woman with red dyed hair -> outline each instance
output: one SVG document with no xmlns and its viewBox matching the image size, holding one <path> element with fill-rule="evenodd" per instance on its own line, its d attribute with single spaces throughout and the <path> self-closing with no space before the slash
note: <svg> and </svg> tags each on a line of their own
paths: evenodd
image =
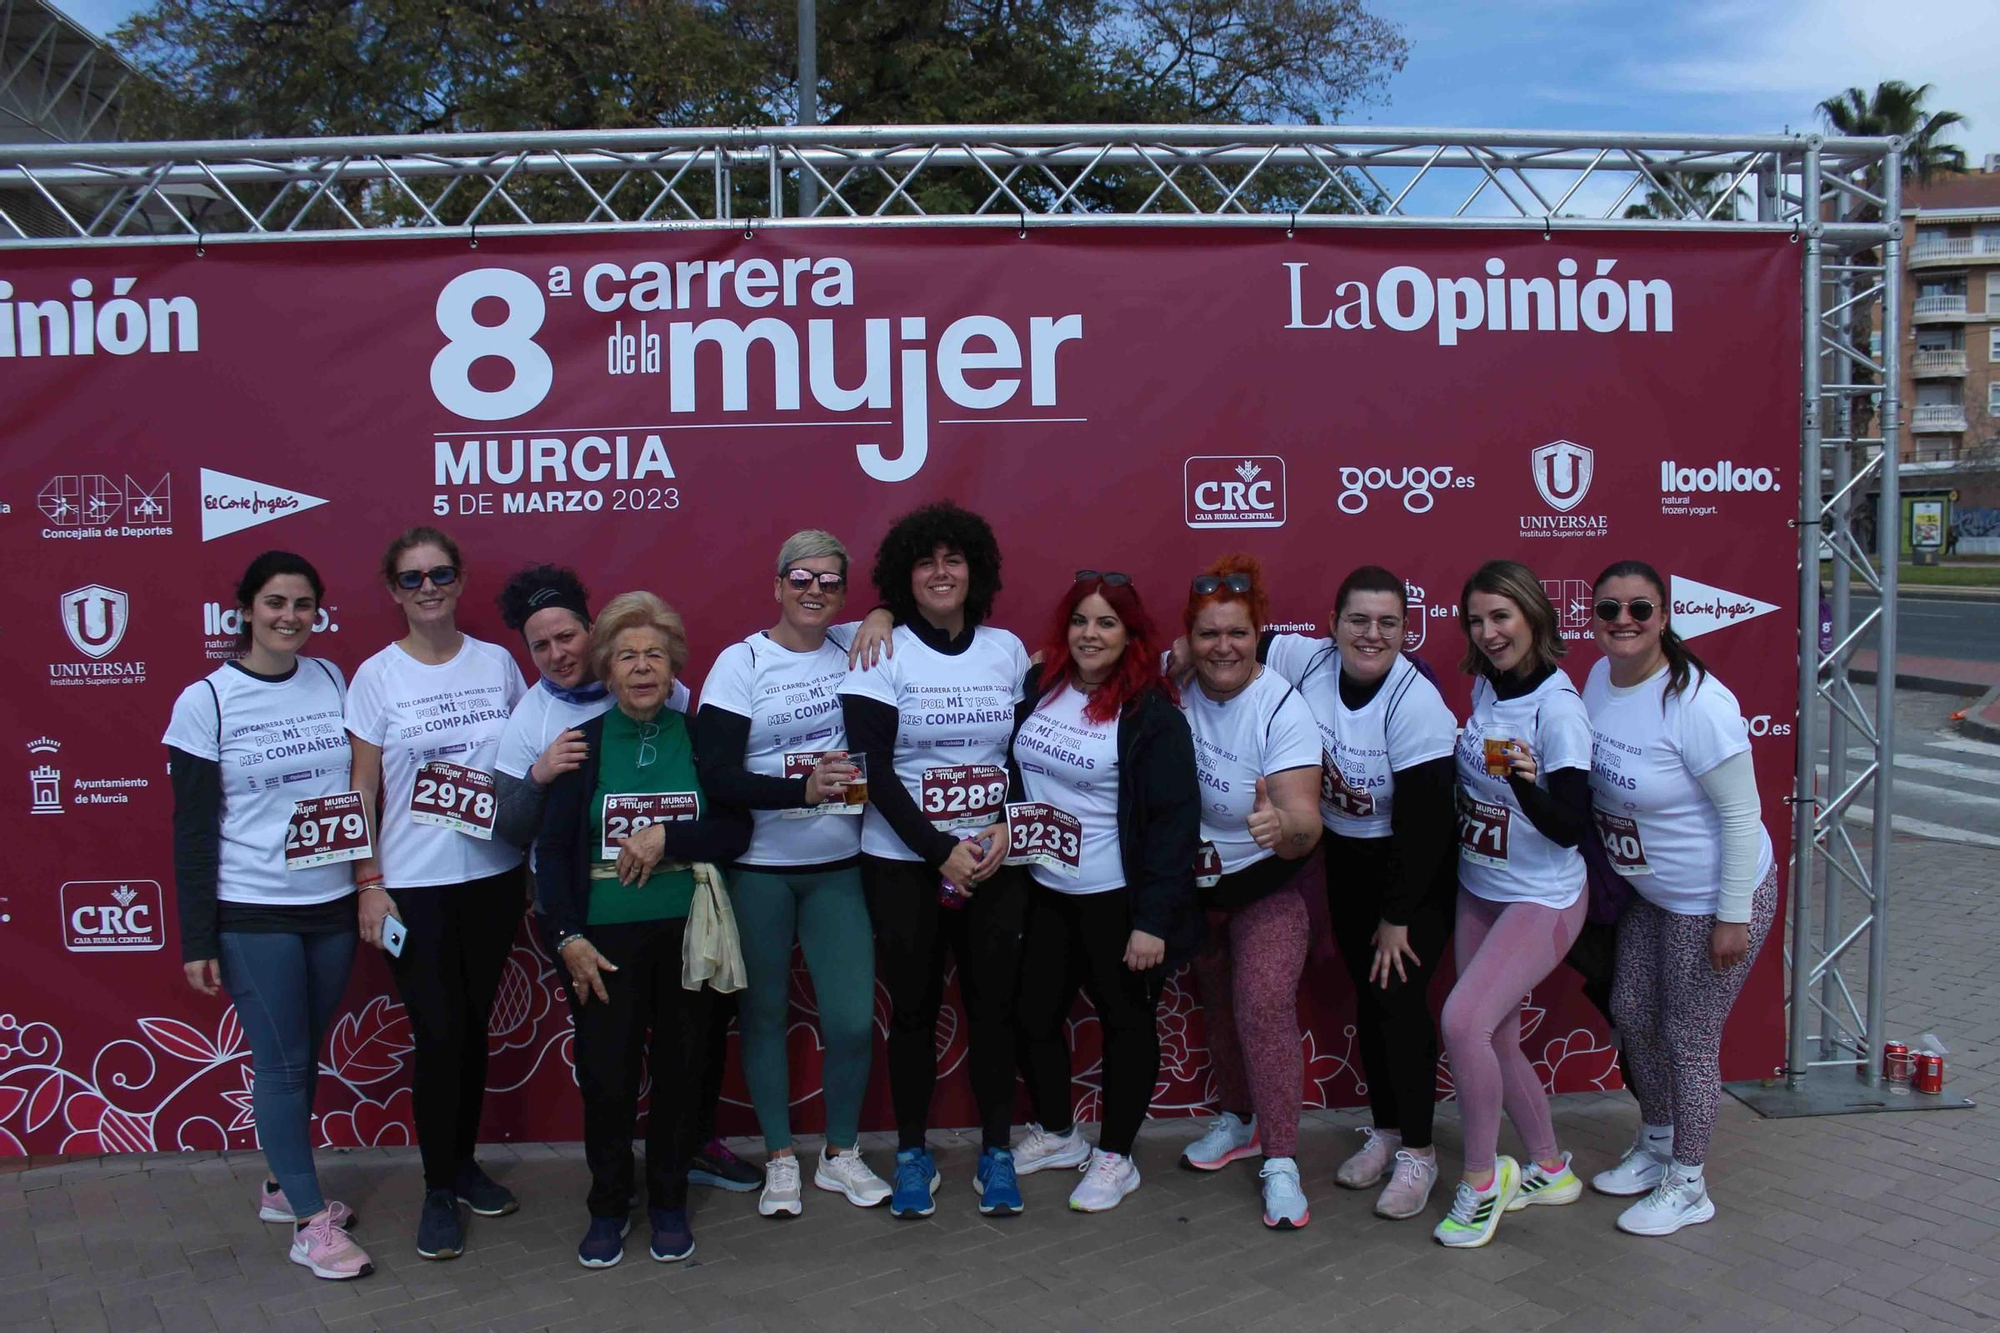
<svg viewBox="0 0 2000 1333">
<path fill-rule="evenodd" d="M 1281 1230 L 1302 1227 L 1311 1219 L 1294 1156 L 1304 1082 L 1296 999 L 1311 936 L 1307 908 L 1296 886 L 1296 872 L 1321 840 L 1318 803 L 1321 748 L 1313 713 L 1294 687 L 1256 662 L 1260 626 L 1269 619 L 1259 563 L 1246 556 L 1227 556 L 1193 579 L 1184 617 L 1196 678 L 1181 702 L 1192 732 L 1200 792 L 1203 868 L 1196 882 L 1212 933 L 1195 962 L 1220 1091 L 1220 1115 L 1182 1157 L 1188 1167 L 1215 1171 L 1240 1158 L 1263 1155 L 1264 1224 Z"/>
<path fill-rule="evenodd" d="M 1125 573 L 1080 570 L 1056 608 L 1040 666 L 1028 672 L 1012 747 L 1014 800 L 1032 803 L 1010 820 L 1014 861 L 1032 866 L 1017 1016 L 1023 1039 L 1023 1066 L 1038 1119 L 1013 1154 L 1018 1175 L 1053 1167 L 1088 1167 L 1069 1204 L 1076 1211 L 1109 1211 L 1141 1183 L 1130 1155 L 1159 1074 L 1156 1008 L 1167 973 L 1193 955 L 1202 932 L 1194 901 L 1193 863 L 1201 818 L 1189 728 L 1176 707 L 1176 691 L 1160 676 L 1158 637 L 1136 589 Z M 1076 1124 L 1071 1101 L 1071 1056 L 1063 1028 L 1080 986 L 1092 997 L 1102 1029 L 1103 1077 L 1100 1143 L 1094 1151 Z"/>
</svg>

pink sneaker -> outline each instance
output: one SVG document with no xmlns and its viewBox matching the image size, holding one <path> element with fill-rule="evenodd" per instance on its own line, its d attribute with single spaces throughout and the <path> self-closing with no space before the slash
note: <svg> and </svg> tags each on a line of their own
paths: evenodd
<svg viewBox="0 0 2000 1333">
<path fill-rule="evenodd" d="M 1424 1212 L 1437 1177 L 1436 1152 L 1420 1153 L 1406 1148 L 1395 1151 L 1393 1173 L 1378 1197 L 1374 1211 L 1384 1218 L 1400 1220 L 1415 1217 Z"/>
<path fill-rule="evenodd" d="M 1380 1131 L 1372 1125 L 1359 1127 L 1365 1138 L 1363 1146 L 1342 1163 L 1336 1173 L 1336 1183 L 1344 1188 L 1359 1189 L 1372 1187 L 1391 1171 L 1395 1152 L 1401 1147 L 1401 1133 Z"/>
<path fill-rule="evenodd" d="M 333 1223 L 331 1208 L 296 1232 L 289 1254 L 292 1262 L 309 1268 L 316 1277 L 332 1280 L 345 1280 L 368 1276 L 373 1272 L 372 1260 L 346 1233 Z"/>
<path fill-rule="evenodd" d="M 259 1219 L 266 1222 L 297 1224 L 298 1219 L 282 1190 L 269 1182 L 264 1182 L 257 1190 L 256 1197 Z M 352 1228 L 356 1222 L 356 1215 L 346 1204 L 336 1201 L 328 1201 L 327 1210 L 334 1226 L 344 1230 Z"/>
</svg>

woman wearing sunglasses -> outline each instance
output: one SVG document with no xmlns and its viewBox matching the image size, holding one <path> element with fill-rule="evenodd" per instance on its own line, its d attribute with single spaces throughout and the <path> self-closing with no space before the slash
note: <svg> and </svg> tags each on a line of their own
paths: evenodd
<svg viewBox="0 0 2000 1333">
<path fill-rule="evenodd" d="M 1256 560 L 1228 555 L 1193 580 L 1183 616 L 1195 674 L 1180 703 L 1192 733 L 1202 809 L 1196 887 L 1211 930 L 1194 963 L 1206 1015 L 1209 1048 L 1220 1088 L 1220 1114 L 1183 1155 L 1183 1165 L 1210 1171 L 1261 1153 L 1265 1225 L 1283 1230 L 1305 1226 L 1311 1218 L 1294 1157 L 1304 1082 L 1296 999 L 1310 940 L 1309 918 L 1294 876 L 1322 836 L 1318 799 L 1321 746 L 1312 713 L 1293 686 L 1255 660 L 1260 626 L 1268 621 L 1268 601 Z"/>
<path fill-rule="evenodd" d="M 1595 581 L 1594 632 L 1604 656 L 1589 673 L 1583 697 L 1596 738 L 1591 784 L 1594 814 L 1612 866 L 1638 895 L 1620 922 L 1612 1006 L 1634 1074 L 1643 1125 L 1619 1165 L 1592 1178 L 1593 1188 L 1612 1195 L 1646 1195 L 1617 1218 L 1618 1229 L 1637 1235 L 1665 1235 L 1715 1216 L 1704 1182 L 1704 1159 L 1720 1098 L 1719 1051 L 1724 1022 L 1774 921 L 1777 892 L 1772 843 L 1762 821 L 1747 725 L 1735 696 L 1690 652 L 1670 625 L 1662 578 L 1643 561 L 1611 564 Z"/>
<path fill-rule="evenodd" d="M 1193 869 L 1201 807 L 1189 730 L 1173 688 L 1158 671 L 1159 646 L 1151 618 L 1126 574 L 1083 569 L 1058 603 L 1043 654 L 1050 666 L 1030 671 L 1013 745 L 1016 798 L 1046 808 L 1022 812 L 1012 854 L 1032 866 L 1020 1002 L 1024 1070 L 1038 1119 L 1014 1154 L 1020 1175 L 1051 1167 L 1087 1168 L 1069 1199 L 1073 1210 L 1097 1213 L 1114 1207 L 1141 1183 L 1131 1152 L 1157 1083 L 1160 1055 L 1155 1015 L 1165 976 L 1193 955 L 1203 928 L 1194 907 Z M 1092 998 L 1102 1034 L 1101 1126 L 1094 1152 L 1074 1121 L 1071 1054 L 1064 1028 L 1080 986 Z"/>
<path fill-rule="evenodd" d="M 690 1162 L 701 1131 L 701 1089 L 710 1029 L 711 989 L 683 986 L 683 953 L 699 863 L 725 864 L 744 852 L 752 826 L 747 812 L 705 790 L 684 716 L 664 706 L 689 655 L 681 617 L 650 592 L 631 592 L 612 599 L 592 628 L 591 655 L 595 675 L 606 682 L 615 706 L 581 728 L 588 753 L 581 765 L 550 786 L 537 845 L 537 882 L 555 949 L 568 975 L 578 1087 L 583 1097 L 590 1223 L 576 1253 L 583 1267 L 606 1268 L 621 1261 L 635 1185 L 633 1138 L 643 1071 L 650 1075 L 646 1170 L 652 1258 L 663 1263 L 685 1260 L 696 1248 L 685 1204 Z"/>
<path fill-rule="evenodd" d="M 1379 1215 L 1398 1220 L 1423 1213 L 1438 1173 L 1432 1135 L 1438 1040 L 1426 995 L 1450 936 L 1457 881 L 1452 791 L 1456 721 L 1437 688 L 1403 653 L 1407 599 L 1404 581 L 1378 565 L 1350 572 L 1336 593 L 1331 640 L 1286 634 L 1271 637 L 1265 661 L 1298 688 L 1317 720 L 1321 749 L 1318 812 L 1327 832 L 1322 842 L 1332 928 L 1356 992 L 1357 1034 L 1372 1116 L 1363 1145 L 1335 1173 L 1338 1185 L 1367 1189 L 1388 1178 L 1374 1206 Z"/>
<path fill-rule="evenodd" d="M 1559 664 L 1565 650 L 1555 610 L 1531 569 L 1499 559 L 1483 565 L 1462 588 L 1459 616 L 1468 641 L 1460 668 L 1474 677 L 1471 712 L 1458 740 L 1455 759 L 1459 793 L 1459 883 L 1454 940 L 1458 977 L 1440 1018 L 1462 1112 L 1465 1165 L 1452 1207 L 1433 1235 L 1450 1248 L 1488 1244 L 1504 1210 L 1576 1201 L 1582 1188 L 1557 1145 L 1544 1084 L 1520 1046 L 1522 998 L 1561 963 L 1586 917 L 1585 866 L 1578 846 L 1589 825 L 1590 726 L 1580 696 Z M 1512 1157 L 1496 1155 L 1502 1106 L 1532 1155 L 1525 1171 Z"/>
<path fill-rule="evenodd" d="M 420 525 L 395 538 L 383 556 L 382 578 L 406 618 L 407 633 L 356 669 L 344 715 L 353 750 L 351 782 L 377 820 L 376 859 L 356 862 L 361 940 L 384 948 L 384 919 L 396 917 L 407 937 L 388 960 L 409 1017 L 413 1044 L 413 1109 L 426 1189 L 416 1240 L 420 1256 L 453 1259 L 465 1249 L 460 1204 L 485 1217 L 514 1212 L 515 1196 L 484 1173 L 474 1160 L 486 1081 L 488 1020 L 522 910 L 521 849 L 492 835 L 497 807 L 490 774 L 508 716 L 527 690 L 523 676 L 505 648 L 465 635 L 456 626 L 456 608 L 465 586 L 459 549 L 443 531 Z"/>
<path fill-rule="evenodd" d="M 931 1216 L 939 1177 L 925 1138 L 936 1075 L 936 1038 L 948 946 L 955 958 L 968 1024 L 970 1076 L 984 1145 L 973 1182 L 982 1214 L 1006 1216 L 1022 1209 L 1010 1141 L 1016 1065 L 1015 1003 L 1026 900 L 1025 876 L 1001 864 L 1007 852 L 1005 763 L 1029 658 L 1016 635 L 984 624 L 1001 585 L 999 548 L 985 520 L 948 502 L 920 508 L 895 522 L 878 548 L 872 579 L 894 622 L 893 653 L 872 670 L 851 669 L 839 689 L 849 747 L 866 761 L 871 786 L 862 829 L 862 876 L 874 924 L 877 959 L 893 1006 L 887 1056 L 899 1142 L 891 1212 L 900 1219 Z"/>
<path fill-rule="evenodd" d="M 864 1208 L 886 1201 L 890 1188 L 867 1166 L 858 1149 L 859 1116 L 873 1056 L 874 948 L 858 863 L 866 783 L 849 750 L 838 694 L 857 625 L 833 625 L 847 601 L 848 552 L 831 533 L 809 529 L 790 536 L 779 552 L 772 593 L 779 610 L 776 624 L 724 649 L 705 681 L 694 726 L 704 788 L 716 799 L 751 810 L 755 829 L 730 881 L 747 974 L 738 1009 L 745 1078 L 768 1152 L 759 1212 L 769 1218 L 802 1212 L 801 1170 L 792 1149 L 788 1041 L 794 939 L 802 947 L 811 973 L 822 1048 L 826 1142 L 813 1183 Z"/>
</svg>

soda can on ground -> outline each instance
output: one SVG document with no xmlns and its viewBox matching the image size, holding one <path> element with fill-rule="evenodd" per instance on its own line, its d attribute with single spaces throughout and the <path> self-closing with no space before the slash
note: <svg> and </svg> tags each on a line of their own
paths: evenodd
<svg viewBox="0 0 2000 1333">
<path fill-rule="evenodd" d="M 1885 1080 L 1895 1081 L 1898 1071 L 1905 1067 L 1909 1051 L 1906 1043 L 1899 1041 L 1889 1041 L 1884 1044 L 1882 1075 Z"/>
<path fill-rule="evenodd" d="M 1942 1094 L 1945 1068 L 1943 1056 L 1929 1052 L 1921 1052 L 1916 1057 L 1914 1087 L 1917 1092 L 1934 1095 Z"/>
</svg>

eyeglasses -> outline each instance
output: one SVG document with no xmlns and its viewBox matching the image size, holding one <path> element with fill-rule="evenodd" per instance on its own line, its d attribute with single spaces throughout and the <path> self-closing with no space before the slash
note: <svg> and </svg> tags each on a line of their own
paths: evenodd
<svg viewBox="0 0 2000 1333">
<path fill-rule="evenodd" d="M 1092 569 L 1081 569 L 1074 572 L 1074 583 L 1083 583 L 1095 580 L 1100 581 L 1107 586 L 1113 587 L 1130 586 L 1130 576 L 1123 572 L 1111 571 L 1100 571 Z"/>
<path fill-rule="evenodd" d="M 1238 573 L 1220 577 L 1206 574 L 1193 577 L 1190 585 L 1194 593 L 1205 596 L 1215 593 L 1225 588 L 1233 593 L 1248 594 L 1252 586 L 1251 577 L 1246 574 Z"/>
<path fill-rule="evenodd" d="M 1371 628 L 1377 629 L 1383 638 L 1392 638 L 1401 632 L 1404 622 L 1401 616 L 1385 616 L 1373 618 L 1357 613 L 1341 617 L 1341 624 L 1352 634 L 1358 637 L 1367 634 Z"/>
<path fill-rule="evenodd" d="M 415 591 L 421 588 L 427 577 L 438 589 L 448 586 L 456 581 L 459 572 L 454 566 L 446 564 L 433 567 L 428 570 L 401 570 L 394 576 L 397 587 L 407 591 Z"/>
<path fill-rule="evenodd" d="M 1656 603 L 1649 598 L 1636 598 L 1624 603 L 1611 597 L 1597 600 L 1594 607 L 1596 616 L 1607 623 L 1616 621 L 1622 609 L 1629 611 L 1632 620 L 1637 623 L 1646 623 L 1652 618 L 1657 608 Z"/>
<path fill-rule="evenodd" d="M 821 591 L 832 592 L 842 589 L 847 580 L 845 575 L 837 572 L 818 572 L 800 568 L 793 568 L 786 571 L 784 578 L 789 590 L 802 593 L 816 584 Z"/>
<path fill-rule="evenodd" d="M 650 767 L 657 757 L 657 751 L 652 742 L 656 739 L 659 733 L 659 725 L 649 721 L 639 724 L 639 742 L 635 767 L 642 769 Z"/>
</svg>

